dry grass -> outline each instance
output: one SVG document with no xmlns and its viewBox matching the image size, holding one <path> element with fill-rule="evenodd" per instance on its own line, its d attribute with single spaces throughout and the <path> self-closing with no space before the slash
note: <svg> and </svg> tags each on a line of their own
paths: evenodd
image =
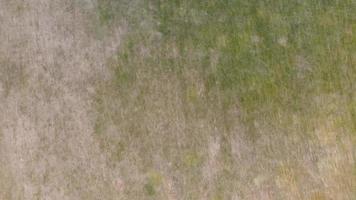
<svg viewBox="0 0 356 200">
<path fill-rule="evenodd" d="M 71 0 L 1 0 L 0 8 L 0 41 L 0 199 L 166 199 L 170 200 L 189 199 L 233 200 L 248 199 L 300 199 L 321 200 L 356 199 L 356 169 L 355 164 L 356 122 L 355 83 L 356 77 L 355 58 L 355 16 L 352 8 L 356 6 L 354 1 L 300 1 L 296 2 L 278 1 L 205 1 Z"/>
</svg>

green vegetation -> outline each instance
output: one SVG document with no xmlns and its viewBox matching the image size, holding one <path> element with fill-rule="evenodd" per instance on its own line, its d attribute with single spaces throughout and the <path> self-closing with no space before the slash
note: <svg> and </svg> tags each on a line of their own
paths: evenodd
<svg viewBox="0 0 356 200">
<path fill-rule="evenodd" d="M 355 15 L 349 10 L 355 4 L 350 1 L 341 1 L 333 3 L 325 3 L 325 1 L 303 1 L 299 2 L 277 1 L 209 1 L 205 2 L 195 1 L 160 1 L 156 15 L 160 23 L 158 28 L 166 39 L 178 43 L 183 60 L 190 59 L 187 50 L 199 52 L 203 56 L 198 65 L 189 61 L 178 67 L 187 68 L 195 67 L 199 70 L 209 89 L 217 88 L 221 91 L 225 98 L 232 98 L 238 97 L 241 108 L 244 112 L 244 118 L 254 120 L 261 115 L 263 120 L 270 119 L 275 120 L 275 115 L 281 110 L 290 114 L 294 113 L 305 114 L 315 105 L 310 105 L 312 97 L 327 94 L 337 94 L 341 96 L 353 95 L 351 86 L 355 75 L 355 67 L 352 53 L 354 49 L 355 38 L 351 33 L 354 29 Z M 205 60 L 211 60 L 211 56 L 218 56 L 218 62 L 215 70 Z M 355 97 L 350 97 L 350 104 Z M 212 55 L 211 51 L 219 55 Z M 234 100 L 227 99 L 227 103 Z"/>
<path fill-rule="evenodd" d="M 145 189 L 148 195 L 150 196 L 154 196 L 156 193 L 156 188 L 160 186 L 162 182 L 162 178 L 160 174 L 157 172 L 151 172 L 148 174 L 147 183 L 145 185 Z"/>
<path fill-rule="evenodd" d="M 114 73 L 112 80 L 101 85 L 98 90 L 98 99 L 104 99 L 105 103 L 98 103 L 99 121 L 116 126 L 120 131 L 119 139 L 102 133 L 107 140 L 118 140 L 127 147 L 126 155 L 119 147 L 121 157 L 137 156 L 133 161 L 142 173 L 159 164 L 153 159 L 158 157 L 165 170 L 165 176 L 179 177 L 175 186 L 180 193 L 178 199 L 198 199 L 204 195 L 209 199 L 230 199 L 235 195 L 245 199 L 254 187 L 251 180 L 260 173 L 266 173 L 279 178 L 270 178 L 268 187 L 275 191 L 273 199 L 284 199 L 288 193 L 294 198 L 309 199 L 312 195 L 298 190 L 304 184 L 314 187 L 320 183 L 305 175 L 308 167 L 302 157 L 311 154 L 326 162 L 334 162 L 330 156 L 322 154 L 333 144 L 342 152 L 348 152 L 345 142 L 349 138 L 355 143 L 356 123 L 355 82 L 356 78 L 355 47 L 356 14 L 352 10 L 356 5 L 352 0 L 334 1 L 289 1 L 195 0 L 136 2 L 128 5 L 124 2 L 107 0 L 100 3 L 98 11 L 101 21 L 106 24 L 113 20 L 126 20 L 130 26 L 119 51 L 108 64 Z M 330 177 L 340 177 L 340 183 L 346 180 L 353 167 L 349 163 L 345 169 L 338 168 Z M 211 138 L 220 138 L 220 148 L 214 156 L 210 156 L 208 144 Z M 148 181 L 144 187 L 147 194 L 153 196 L 165 191 L 156 189 L 156 185 Z M 290 169 L 286 167 L 283 177 L 275 166 L 276 162 L 291 165 L 294 170 L 292 179 L 289 174 Z M 233 152 L 235 134 L 244 139 L 237 152 Z M 318 176 L 333 173 L 325 166 Z M 214 172 L 213 178 L 204 178 L 202 174 Z M 346 185 L 343 192 L 348 196 L 351 185 Z M 324 195 L 314 195 L 317 200 Z M 105 132 L 101 127 L 96 132 Z M 140 12 L 132 12 L 139 7 Z M 208 164 L 208 172 L 203 171 Z"/>
</svg>

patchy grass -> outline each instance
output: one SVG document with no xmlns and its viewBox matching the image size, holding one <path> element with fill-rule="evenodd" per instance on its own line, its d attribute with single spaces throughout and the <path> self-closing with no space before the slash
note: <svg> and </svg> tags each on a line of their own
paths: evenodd
<svg viewBox="0 0 356 200">
<path fill-rule="evenodd" d="M 0 31 L 0 107 L 3 114 L 0 119 L 0 199 L 194 199 L 222 200 L 232 199 L 355 199 L 356 177 L 355 159 L 356 131 L 356 61 L 356 27 L 355 0 L 301 0 L 297 1 L 267 0 L 107 0 L 87 1 L 81 0 L 17 1 L 0 1 L 0 20 L 4 26 Z"/>
<path fill-rule="evenodd" d="M 354 166 L 353 146 L 355 141 L 355 86 L 356 74 L 354 49 L 355 39 L 355 16 L 351 9 L 356 4 L 352 1 L 300 1 L 296 2 L 278 1 L 210 1 L 152 1 L 147 4 L 140 4 L 145 12 L 136 16 L 130 12 L 120 13 L 129 21 L 130 31 L 112 64 L 113 79 L 100 88 L 98 95 L 107 101 L 103 111 L 99 105 L 99 119 L 111 121 L 124 136 L 117 136 L 132 152 L 125 156 L 138 155 L 132 164 L 138 166 L 142 173 L 151 168 L 162 169 L 164 178 L 177 177 L 172 187 L 178 199 L 265 199 L 322 199 L 326 197 L 351 199 L 355 176 L 351 171 Z M 167 198 L 169 190 L 157 190 L 155 185 L 149 181 L 143 186 L 149 196 L 161 194 L 158 198 Z M 214 157 L 209 156 L 209 143 L 212 138 L 220 138 L 221 148 Z M 346 164 L 344 169 L 330 165 L 335 161 L 335 165 Z M 266 177 L 256 184 L 256 177 Z M 331 153 L 334 149 L 337 153 L 333 160 Z M 116 136 L 107 136 L 111 140 L 115 140 Z M 324 187 L 323 183 L 328 182 L 329 187 Z M 143 184 L 137 182 L 133 188 Z"/>
</svg>

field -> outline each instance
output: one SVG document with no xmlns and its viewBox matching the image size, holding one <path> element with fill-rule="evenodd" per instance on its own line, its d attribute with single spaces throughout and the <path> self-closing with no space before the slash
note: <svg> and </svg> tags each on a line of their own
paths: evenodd
<svg viewBox="0 0 356 200">
<path fill-rule="evenodd" d="M 356 0 L 149 0 L 0 0 L 0 200 L 38 199 L 59 200 L 99 199 L 146 200 L 300 200 L 354 200 L 356 195 Z"/>
</svg>

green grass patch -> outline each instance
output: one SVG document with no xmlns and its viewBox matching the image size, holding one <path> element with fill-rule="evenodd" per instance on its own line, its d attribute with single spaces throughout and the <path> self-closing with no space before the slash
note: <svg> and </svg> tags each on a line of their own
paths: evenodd
<svg viewBox="0 0 356 200">
<path fill-rule="evenodd" d="M 118 19 L 126 19 L 129 23 L 128 32 L 113 62 L 109 64 L 114 76 L 106 88 L 109 92 L 102 97 L 110 99 L 110 103 L 102 110 L 98 107 L 103 119 L 99 124 L 107 120 L 122 126 L 125 132 L 122 141 L 128 149 L 133 148 L 139 152 L 135 162 L 144 170 L 155 165 L 151 157 L 156 153 L 172 164 L 171 169 L 182 176 L 178 179 L 186 184 L 179 186 L 186 199 L 196 199 L 201 196 L 197 185 L 203 184 L 202 171 L 208 159 L 205 146 L 211 135 L 221 137 L 221 148 L 217 157 L 221 165 L 217 180 L 209 194 L 212 199 L 230 199 L 235 186 L 247 176 L 238 175 L 240 162 L 256 159 L 268 163 L 267 158 L 277 157 L 282 160 L 289 156 L 281 152 L 290 143 L 301 149 L 300 137 L 307 145 L 309 140 L 313 140 L 315 150 L 320 141 L 315 135 L 315 131 L 324 127 L 328 131 L 342 131 L 353 136 L 356 129 L 355 86 L 356 75 L 355 60 L 355 15 L 351 8 L 355 6 L 354 1 L 272 1 L 212 0 L 202 1 L 198 0 L 160 1 L 145 3 L 136 0 L 134 6 L 139 5 L 140 14 L 127 4 L 122 5 L 125 9 L 113 6 L 107 11 L 100 11 L 103 19 L 107 24 Z M 258 140 L 262 135 L 264 139 L 271 137 L 269 150 L 263 158 L 255 158 L 254 152 L 238 161 L 232 151 L 231 139 L 237 134 L 243 135 L 253 144 L 258 145 L 254 151 L 264 147 Z M 160 191 L 158 185 L 148 178 L 143 188 L 148 196 L 159 196 Z M 279 147 L 275 142 L 286 135 L 292 139 Z M 148 127 L 152 127 L 150 123 L 156 123 L 160 131 L 150 132 Z M 164 90 L 166 84 L 179 85 L 172 91 Z M 241 130 L 236 130 L 237 120 L 241 125 Z M 151 115 L 157 117 L 157 121 L 150 119 Z M 333 136 L 325 135 L 325 141 Z M 174 98 L 179 98 L 177 107 Z M 178 123 L 183 124 L 178 128 L 174 127 Z M 175 113 L 184 113 L 182 117 Z M 167 116 L 173 117 L 168 121 Z"/>
</svg>

